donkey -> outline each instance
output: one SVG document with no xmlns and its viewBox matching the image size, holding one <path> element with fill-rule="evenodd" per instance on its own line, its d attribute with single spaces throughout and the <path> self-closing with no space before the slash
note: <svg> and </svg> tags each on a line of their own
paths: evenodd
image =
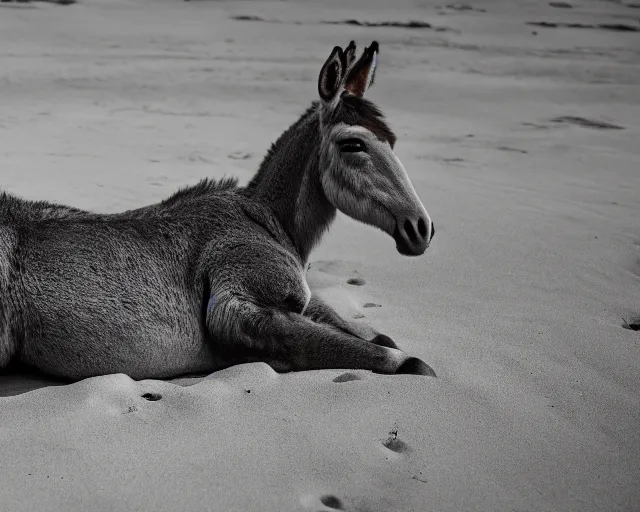
<svg viewBox="0 0 640 512">
<path fill-rule="evenodd" d="M 319 73 L 318 89 L 320 98 L 272 145 L 254 178 L 243 188 L 234 179 L 204 180 L 156 204 L 117 214 L 99 214 L 42 201 L 29 201 L 0 193 L 0 369 L 15 360 L 69 381 L 108 373 L 126 373 L 134 379 L 175 377 L 179 375 L 210 372 L 238 363 L 264 361 L 280 372 L 329 368 L 367 369 L 384 374 L 405 373 L 436 376 L 426 363 L 401 351 L 391 339 L 366 326 L 342 319 L 333 309 L 311 293 L 305 278 L 309 254 L 334 219 L 337 209 L 358 220 L 379 227 L 394 238 L 399 253 L 418 256 L 426 250 L 434 233 L 433 225 L 393 149 L 396 138 L 376 106 L 362 97 L 374 78 L 379 44 L 372 43 L 357 62 L 354 41 L 345 49 L 335 47 Z"/>
</svg>

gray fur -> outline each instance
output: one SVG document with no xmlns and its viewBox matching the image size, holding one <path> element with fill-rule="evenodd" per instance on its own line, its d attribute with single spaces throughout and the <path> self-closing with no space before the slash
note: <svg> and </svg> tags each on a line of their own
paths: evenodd
<svg viewBox="0 0 640 512">
<path fill-rule="evenodd" d="M 395 236 L 398 224 L 427 214 L 388 143 L 350 118 L 348 124 L 334 115 L 340 101 L 333 99 L 315 104 L 273 145 L 253 180 L 243 189 L 234 180 L 206 181 L 180 191 L 160 203 L 117 214 L 100 214 L 45 202 L 26 201 L 6 193 L 0 194 L 0 368 L 15 359 L 35 366 L 44 372 L 69 379 L 120 372 L 135 378 L 170 377 L 186 373 L 209 372 L 242 362 L 265 361 L 278 371 L 329 368 L 362 368 L 384 373 L 434 373 L 427 365 L 401 352 L 392 341 L 370 328 L 341 319 L 330 307 L 312 295 L 304 277 L 309 255 L 335 216 L 336 207 Z M 343 162 L 333 140 L 341 130 L 355 130 L 372 145 L 369 160 Z M 378 175 L 377 188 L 367 195 L 360 179 L 346 177 L 358 168 Z M 408 249 L 421 254 L 429 243 L 431 228 L 425 238 Z"/>
</svg>

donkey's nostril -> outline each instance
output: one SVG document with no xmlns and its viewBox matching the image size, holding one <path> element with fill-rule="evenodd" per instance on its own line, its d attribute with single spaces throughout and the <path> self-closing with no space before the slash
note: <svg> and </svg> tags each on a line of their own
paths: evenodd
<svg viewBox="0 0 640 512">
<path fill-rule="evenodd" d="M 412 243 L 416 243 L 417 241 L 417 235 L 413 226 L 411 222 L 407 219 L 404 223 L 404 229 Z"/>
<path fill-rule="evenodd" d="M 431 229 L 430 242 L 433 238 L 435 233 L 435 227 L 432 221 L 431 225 Z"/>
<path fill-rule="evenodd" d="M 426 224 L 423 218 L 420 218 L 418 222 L 418 231 L 421 237 L 424 238 L 427 234 L 427 229 Z"/>
</svg>

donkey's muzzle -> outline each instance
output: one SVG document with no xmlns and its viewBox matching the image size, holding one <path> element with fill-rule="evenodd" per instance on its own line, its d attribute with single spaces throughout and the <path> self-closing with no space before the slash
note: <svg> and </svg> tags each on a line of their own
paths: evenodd
<svg viewBox="0 0 640 512">
<path fill-rule="evenodd" d="M 427 218 L 420 217 L 416 220 L 407 218 L 397 221 L 393 234 L 397 249 L 400 254 L 410 256 L 418 256 L 423 254 L 428 247 L 434 235 L 435 231 L 433 223 Z"/>
</svg>

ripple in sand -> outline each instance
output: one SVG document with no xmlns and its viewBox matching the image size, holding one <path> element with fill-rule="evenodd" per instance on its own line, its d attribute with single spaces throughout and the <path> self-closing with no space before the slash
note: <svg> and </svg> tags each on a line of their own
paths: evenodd
<svg viewBox="0 0 640 512">
<path fill-rule="evenodd" d="M 589 119 L 583 117 L 575 116 L 562 116 L 551 119 L 551 122 L 555 123 L 572 124 L 577 125 L 588 128 L 597 129 L 621 130 L 625 128 L 624 127 L 611 123 L 606 122 L 604 121 Z"/>
</svg>

